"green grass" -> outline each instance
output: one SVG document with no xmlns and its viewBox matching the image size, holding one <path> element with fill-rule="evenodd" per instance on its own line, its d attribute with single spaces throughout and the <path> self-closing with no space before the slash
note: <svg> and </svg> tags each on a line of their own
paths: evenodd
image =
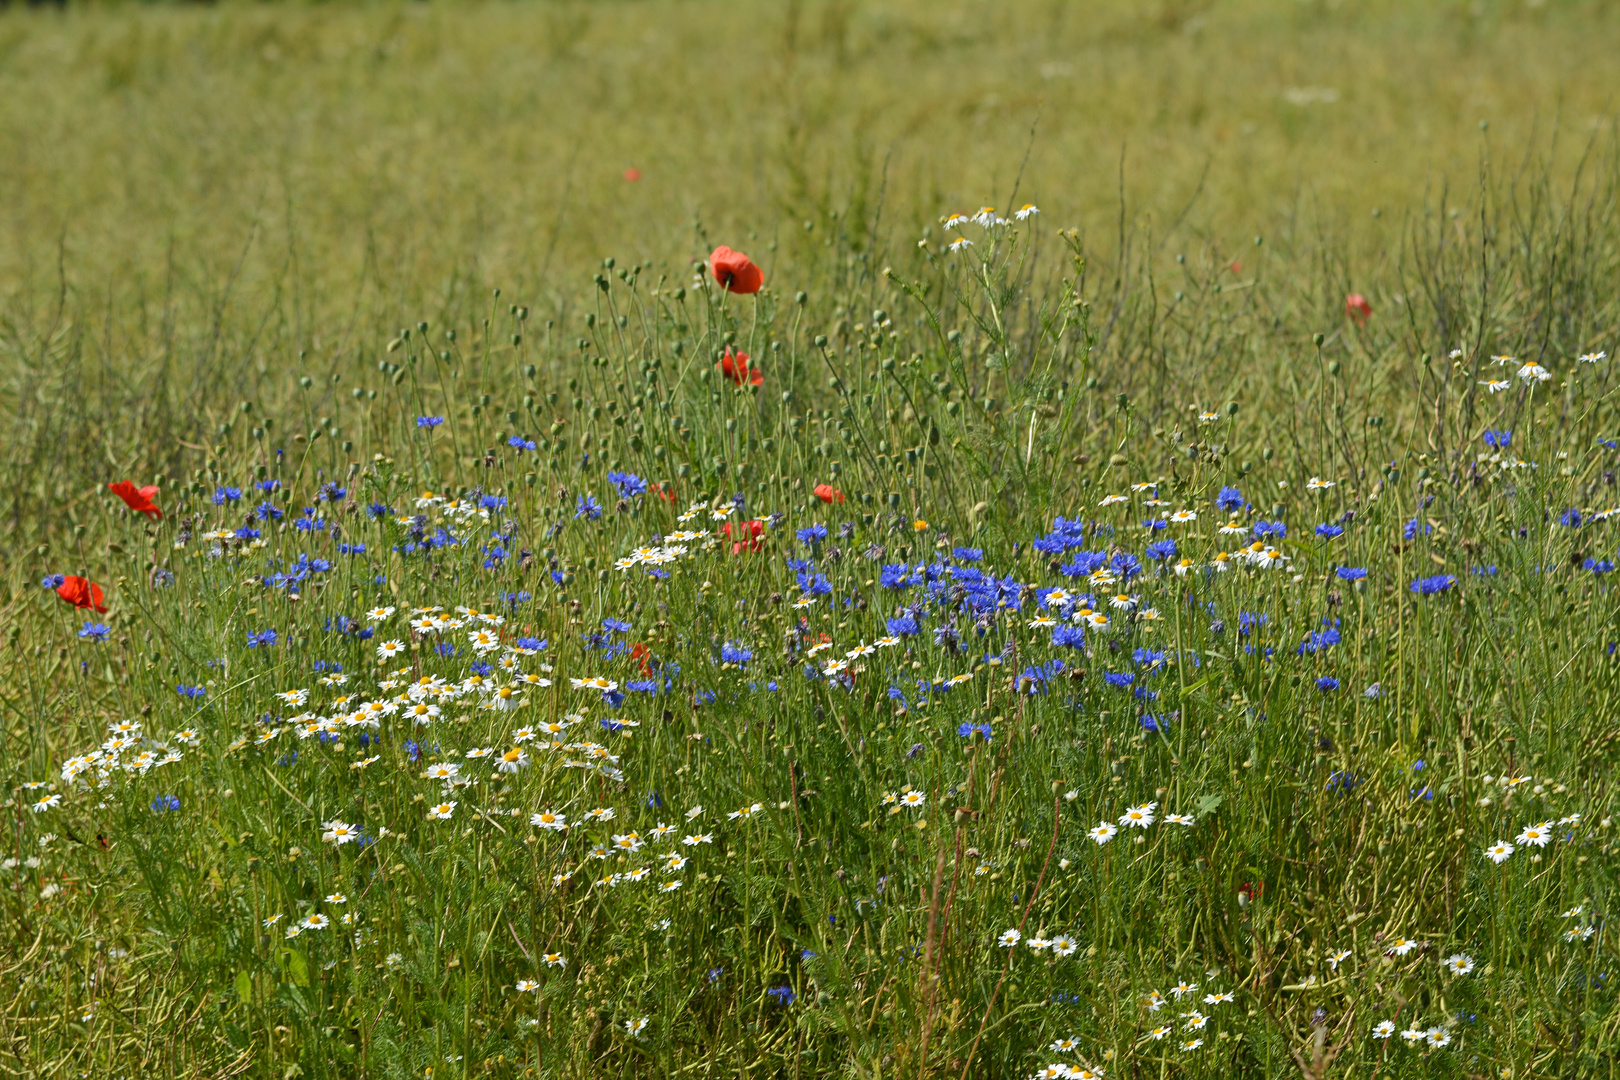
<svg viewBox="0 0 1620 1080">
<path fill-rule="evenodd" d="M 2 743 L 9 827 L 0 907 L 0 1065 L 14 1075 L 1019 1077 L 1056 1061 L 1121 1076 L 1611 1076 L 1615 1067 L 1613 790 L 1619 617 L 1612 591 L 1617 423 L 1611 369 L 1620 305 L 1619 156 L 1600 73 L 1617 37 L 1614 14 L 1593 6 L 870 4 L 81 8 L 0 16 L 0 127 L 8 137 L 0 374 L 8 410 Z M 411 631 L 414 605 L 498 613 L 488 684 L 517 690 L 513 712 L 471 685 L 420 727 L 401 713 L 304 738 L 294 721 L 400 697 L 407 679 L 472 677 L 474 627 Z M 761 261 L 767 288 L 744 298 L 702 284 L 691 262 L 724 241 Z M 1090 591 L 1111 625 L 1069 645 L 1038 617 L 1076 615 L 1055 588 Z M 942 228 L 945 213 L 1034 201 L 1041 215 L 1007 228 Z M 1088 831 L 1146 803 L 1194 819 L 1094 841 Z M 39 581 L 80 574 L 105 587 L 108 613 L 74 611 Z M 682 527 L 698 533 L 654 575 L 615 562 Z M 104 484 L 158 481 L 161 524 L 130 515 Z M 1087 585 L 1082 552 L 1140 559 L 1139 576 Z M 1221 559 L 1279 520 L 1274 569 Z M 81 759 L 123 722 L 142 732 L 105 771 Z M 749 352 L 764 384 L 737 388 L 715 370 L 725 348 Z M 1380 1020 L 1434 1031 L 1438 1049 L 1373 1038 Z M 1006 930 L 1074 943 L 1067 955 L 995 944 Z M 577 715 L 556 749 L 516 732 Z M 619 498 L 610 470 L 667 488 Z M 445 793 L 430 766 L 452 765 L 475 782 Z M 366 843 L 323 842 L 333 820 L 364 831 Z M 1546 848 L 1515 838 L 1541 820 L 1556 823 Z M 1365 326 L 1345 317 L 1349 291 L 1372 301 Z M 733 548 L 748 520 L 762 521 L 758 550 Z M 529 824 L 538 811 L 566 813 L 566 832 Z M 634 830 L 642 849 L 591 857 Z M 620 683 L 622 703 L 570 679 Z M 334 925 L 286 935 L 314 912 Z"/>
</svg>

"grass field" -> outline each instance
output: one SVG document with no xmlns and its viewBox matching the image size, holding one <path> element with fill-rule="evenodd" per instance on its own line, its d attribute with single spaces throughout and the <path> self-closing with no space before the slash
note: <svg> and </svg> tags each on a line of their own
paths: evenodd
<svg viewBox="0 0 1620 1080">
<path fill-rule="evenodd" d="M 8 830 L 0 857 L 0 1068 L 15 1076 L 1480 1077 L 1613 1077 L 1620 1055 L 1611 934 L 1620 611 L 1615 602 L 1620 149 L 1606 71 L 1620 14 L 1600 3 L 688 3 L 103 7 L 1 12 L 0 399 L 7 409 L 0 755 Z M 713 267 L 720 244 L 751 255 L 764 282 Z"/>
</svg>

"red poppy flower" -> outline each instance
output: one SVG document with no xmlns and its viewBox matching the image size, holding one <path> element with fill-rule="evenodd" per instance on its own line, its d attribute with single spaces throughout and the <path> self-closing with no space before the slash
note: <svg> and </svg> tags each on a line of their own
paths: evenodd
<svg viewBox="0 0 1620 1080">
<path fill-rule="evenodd" d="M 1345 300 L 1345 314 L 1358 325 L 1364 325 L 1370 317 L 1372 313 L 1371 305 L 1365 297 L 1358 293 L 1350 293 Z"/>
<path fill-rule="evenodd" d="M 646 644 L 638 642 L 633 645 L 630 654 L 632 661 L 637 663 L 641 673 L 645 676 L 650 676 L 654 673 L 650 662 L 651 652 Z"/>
<path fill-rule="evenodd" d="M 763 271 L 747 256 L 722 244 L 711 253 L 710 266 L 716 281 L 730 292 L 741 294 L 757 293 L 763 285 Z"/>
<path fill-rule="evenodd" d="M 1234 260 L 1229 265 L 1230 271 L 1234 274 L 1240 274 L 1243 268 L 1243 264 L 1241 260 Z"/>
<path fill-rule="evenodd" d="M 813 494 L 825 503 L 844 502 L 845 498 L 842 492 L 825 483 L 820 483 L 813 488 Z"/>
<path fill-rule="evenodd" d="M 1249 904 L 1258 901 L 1262 896 L 1264 889 L 1264 882 L 1256 883 L 1244 882 L 1238 891 L 1238 903 L 1241 908 L 1247 908 Z"/>
<path fill-rule="evenodd" d="M 105 613 L 107 609 L 104 605 L 104 591 L 99 585 L 95 585 L 85 578 L 77 576 L 66 576 L 62 584 L 55 590 L 60 597 L 77 608 L 83 609 L 92 608 L 99 613 Z"/>
<path fill-rule="evenodd" d="M 725 351 L 719 364 L 722 374 L 739 386 L 748 383 L 755 386 L 761 386 L 764 380 L 761 371 L 750 367 L 750 355 L 740 351 L 733 351 L 729 346 Z"/>
<path fill-rule="evenodd" d="M 623 178 L 626 182 L 635 182 L 640 180 L 642 176 L 641 170 L 633 167 L 624 169 Z"/>
<path fill-rule="evenodd" d="M 756 552 L 762 549 L 763 543 L 764 526 L 762 520 L 751 520 L 736 523 L 726 522 L 721 529 L 722 535 L 727 539 L 735 540 L 732 549 L 734 555 L 741 554 L 744 550 Z"/>
<path fill-rule="evenodd" d="M 136 487 L 132 482 L 126 480 L 106 485 L 108 489 L 118 496 L 132 511 L 146 515 L 152 521 L 160 520 L 163 516 L 160 508 L 156 506 L 152 499 L 159 489 L 155 486 Z"/>
<path fill-rule="evenodd" d="M 672 484 L 665 484 L 661 485 L 654 483 L 652 489 L 656 496 L 668 502 L 672 503 L 676 503 L 676 495 Z"/>
</svg>

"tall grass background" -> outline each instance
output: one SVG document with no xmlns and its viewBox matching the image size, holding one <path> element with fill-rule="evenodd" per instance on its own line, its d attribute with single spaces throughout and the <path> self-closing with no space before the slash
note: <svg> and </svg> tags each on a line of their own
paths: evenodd
<svg viewBox="0 0 1620 1080">
<path fill-rule="evenodd" d="M 1558 512 L 1611 505 L 1616 431 L 1608 366 L 1574 359 L 1615 345 L 1620 164 L 1602 68 L 1618 29 L 1605 4 L 863 4 L 833 3 L 92 7 L 0 17 L 3 341 L 7 455 L 4 744 L 17 858 L 7 908 L 0 1060 L 9 1071 L 279 1075 L 1027 1075 L 1069 1034 L 1108 1075 L 1610 1075 L 1616 1017 L 1607 989 L 1615 606 L 1584 560 L 1612 557 L 1605 525 L 1560 526 Z M 623 617 L 692 677 L 642 718 L 631 787 L 590 789 L 628 814 L 765 804 L 764 824 L 716 828 L 720 850 L 667 902 L 550 888 L 563 843 L 462 820 L 435 832 L 413 797 L 433 792 L 399 748 L 358 800 L 348 772 L 233 751 L 273 691 L 311 684 L 317 659 L 375 678 L 369 647 L 329 643 L 319 619 L 375 603 L 481 604 L 514 589 L 537 597 L 515 620 L 551 640 L 557 678 L 601 673 L 580 635 Z M 1048 656 L 1016 619 L 1008 671 L 984 663 L 970 692 L 900 713 L 870 685 L 846 700 L 804 680 L 784 637 L 793 528 L 850 520 L 856 535 L 824 569 L 873 607 L 813 627 L 852 647 L 887 605 L 865 546 L 914 562 L 965 542 L 1023 583 L 1060 582 L 1028 544 L 1060 515 L 1101 519 L 1130 548 L 1140 513 L 1099 509 L 1100 498 L 1145 481 L 1202 516 L 1186 554 L 1217 550 L 1215 490 L 1241 485 L 1257 517 L 1289 521 L 1288 570 L 1153 581 L 1170 627 L 1096 638 L 1087 678 L 1039 697 L 1017 671 Z M 305 609 L 171 542 L 225 523 L 209 495 L 263 472 L 308 502 L 321 482 L 403 509 L 423 491 L 503 494 L 534 563 L 452 569 L 384 554 L 401 537 L 382 522 Z M 167 733 L 201 715 L 213 742 L 100 807 L 76 796 L 60 818 L 30 814 L 24 790 L 132 715 Z M 787 519 L 750 563 L 723 547 L 652 595 L 608 568 L 695 498 L 733 495 Z M 1183 980 L 1239 993 L 1196 1055 L 1154 1038 L 1144 996 Z M 335 932 L 291 948 L 262 919 L 371 882 L 363 945 Z M 1142 644 L 1183 654 L 1161 683 L 1162 738 L 1098 677 Z M 1083 831 L 1150 797 L 1201 822 L 1138 853 Z M 46 572 L 84 573 L 109 587 L 111 641 L 89 642 L 37 581 Z M 721 241 L 750 252 L 767 271 L 764 294 L 732 299 L 694 284 L 694 263 Z M 1569 843 L 1493 866 L 1480 851 L 1529 820 L 1581 813 Z M 1028 202 L 1040 216 L 953 255 L 942 215 Z M 361 858 L 321 845 L 316 820 L 342 811 L 405 833 Z M 1023 923 L 1083 941 L 1063 963 L 1005 959 L 990 938 Z M 1452 1046 L 1426 1054 L 1370 1039 L 1376 1019 L 1444 1021 Z M 162 477 L 165 526 L 132 523 L 103 485 Z M 611 462 L 678 491 L 617 509 L 602 473 Z M 879 798 L 909 782 L 929 790 L 928 828 L 898 828 Z M 492 798 L 527 815 L 561 788 L 539 768 Z M 739 392 L 712 370 L 727 345 L 758 358 L 766 385 Z M 696 675 L 731 635 L 750 635 L 755 670 Z M 1556 380 L 1531 392 L 1490 362 L 1499 353 L 1543 363 Z M 1332 662 L 1292 651 L 1327 616 L 1346 630 Z M 1234 635 L 1241 611 L 1267 613 L 1268 665 Z M 1521 471 L 1490 460 L 1484 430 L 1512 429 Z M 1410 580 L 1455 574 L 1457 591 L 1420 601 Z M 1342 551 L 1309 530 L 1355 511 Z M 581 491 L 609 502 L 602 525 L 573 519 Z M 1486 787 L 1484 775 L 1532 776 L 1533 796 Z M 286 639 L 269 657 L 241 640 L 270 624 Z M 561 942 L 572 967 L 552 976 L 533 955 Z M 995 720 L 990 744 L 956 737 L 957 722 Z M 290 562 L 302 538 L 279 525 L 269 555 Z M 1429 942 L 1410 962 L 1383 955 L 1404 934 Z M 204 713 L 173 692 L 214 678 Z M 1471 976 L 1444 977 L 1439 956 L 1475 956 Z M 809 489 L 823 480 L 849 498 L 824 510 Z M 1350 291 L 1373 305 L 1365 326 L 1345 317 Z M 1361 587 L 1332 576 L 1336 565 L 1371 567 Z M 505 737 L 476 717 L 466 746 Z"/>
</svg>

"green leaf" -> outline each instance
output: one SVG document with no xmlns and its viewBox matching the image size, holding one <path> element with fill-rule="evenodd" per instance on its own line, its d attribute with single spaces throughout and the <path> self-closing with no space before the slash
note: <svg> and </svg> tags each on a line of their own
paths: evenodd
<svg viewBox="0 0 1620 1080">
<path fill-rule="evenodd" d="M 1224 802 L 1224 797 L 1219 795 L 1203 795 L 1195 802 L 1195 811 L 1198 817 L 1202 817 L 1215 811 Z"/>
<path fill-rule="evenodd" d="M 251 976 L 248 971 L 244 970 L 237 973 L 235 980 L 235 988 L 240 1001 L 245 1004 L 250 1004 L 253 988 Z"/>
<path fill-rule="evenodd" d="M 298 986 L 308 987 L 309 983 L 307 961 L 299 951 L 289 948 L 283 948 L 279 953 L 282 969 L 287 980 Z"/>
</svg>

